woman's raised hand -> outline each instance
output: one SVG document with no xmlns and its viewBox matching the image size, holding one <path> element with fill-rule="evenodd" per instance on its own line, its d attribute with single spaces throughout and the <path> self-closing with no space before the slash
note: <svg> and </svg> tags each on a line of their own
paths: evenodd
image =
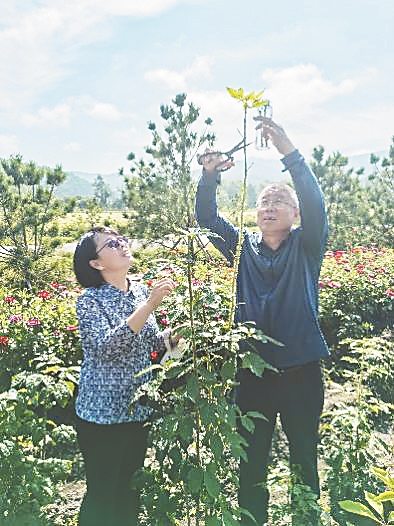
<svg viewBox="0 0 394 526">
<path fill-rule="evenodd" d="M 175 282 L 169 277 L 165 277 L 157 281 L 156 281 L 152 288 L 149 296 L 147 302 L 152 304 L 154 310 L 160 305 L 164 298 L 170 294 L 176 286 Z"/>
</svg>

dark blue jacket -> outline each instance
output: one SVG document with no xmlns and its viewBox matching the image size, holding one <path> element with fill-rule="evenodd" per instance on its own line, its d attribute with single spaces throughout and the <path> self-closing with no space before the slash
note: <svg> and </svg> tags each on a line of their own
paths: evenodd
<svg viewBox="0 0 394 526">
<path fill-rule="evenodd" d="M 273 250 L 265 244 L 261 233 L 245 233 L 240 260 L 237 284 L 237 311 L 236 316 L 238 321 L 252 321 L 266 334 L 283 343 L 284 348 L 269 343 L 261 345 L 261 355 L 266 361 L 279 368 L 284 368 L 303 364 L 326 357 L 329 353 L 318 323 L 318 282 L 328 230 L 323 198 L 316 179 L 303 158 L 297 150 L 282 159 L 286 171 L 290 171 L 299 202 L 301 218 L 301 226 L 291 231 L 288 237 L 277 250 Z M 200 226 L 209 229 L 222 237 L 210 239 L 232 265 L 239 233 L 238 229 L 217 214 L 216 191 L 219 177 L 203 173 L 198 185 L 196 200 L 196 216 Z"/>
</svg>

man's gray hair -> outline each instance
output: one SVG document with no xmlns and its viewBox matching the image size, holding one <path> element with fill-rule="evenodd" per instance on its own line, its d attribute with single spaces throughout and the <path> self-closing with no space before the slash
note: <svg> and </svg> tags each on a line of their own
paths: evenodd
<svg viewBox="0 0 394 526">
<path fill-rule="evenodd" d="M 256 201 L 256 205 L 258 208 L 263 196 L 264 198 L 267 194 L 279 192 L 287 195 L 289 199 L 294 205 L 297 208 L 299 208 L 299 204 L 297 195 L 294 189 L 290 186 L 286 184 L 273 183 L 268 185 L 263 188 L 258 197 Z"/>
</svg>

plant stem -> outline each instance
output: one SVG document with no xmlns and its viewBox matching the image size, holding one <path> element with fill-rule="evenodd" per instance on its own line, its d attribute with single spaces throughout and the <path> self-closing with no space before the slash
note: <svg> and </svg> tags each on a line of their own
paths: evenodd
<svg viewBox="0 0 394 526">
<path fill-rule="evenodd" d="M 244 106 L 244 114 L 243 131 L 244 145 L 243 149 L 244 159 L 244 172 L 243 183 L 241 187 L 240 203 L 239 236 L 237 243 L 233 266 L 234 272 L 231 287 L 231 299 L 229 316 L 228 321 L 228 327 L 229 331 L 233 327 L 236 304 L 236 288 L 240 257 L 244 238 L 244 214 L 247 189 L 247 179 L 248 171 L 246 151 L 246 146 L 247 142 L 246 131 L 247 107 Z"/>
</svg>

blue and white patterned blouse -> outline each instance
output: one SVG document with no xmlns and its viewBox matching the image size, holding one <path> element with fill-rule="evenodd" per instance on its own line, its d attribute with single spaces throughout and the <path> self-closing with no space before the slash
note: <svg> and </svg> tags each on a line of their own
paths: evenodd
<svg viewBox="0 0 394 526">
<path fill-rule="evenodd" d="M 150 351 L 164 351 L 164 341 L 152 313 L 139 333 L 134 333 L 127 324 L 126 319 L 148 296 L 146 287 L 137 282 L 129 282 L 129 290 L 124 292 L 109 284 L 105 284 L 97 288 L 87 288 L 77 301 L 77 314 L 84 358 L 82 363 L 78 394 L 76 402 L 76 413 L 81 419 L 101 424 L 110 424 L 134 421 L 146 421 L 150 414 L 150 409 L 137 404 L 134 412 L 130 414 L 129 405 L 136 389 L 143 383 L 150 380 L 150 375 L 146 374 L 136 379 L 134 375 L 150 365 Z"/>
</svg>

